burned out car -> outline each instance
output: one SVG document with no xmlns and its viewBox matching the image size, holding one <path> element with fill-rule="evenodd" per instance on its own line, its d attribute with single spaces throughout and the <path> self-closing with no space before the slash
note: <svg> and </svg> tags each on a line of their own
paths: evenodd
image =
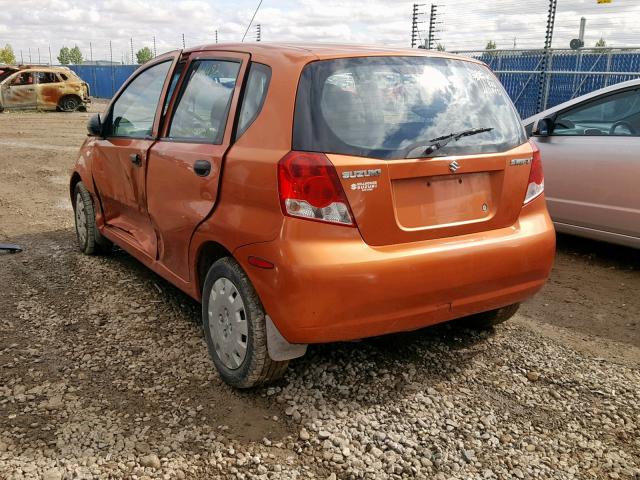
<svg viewBox="0 0 640 480">
<path fill-rule="evenodd" d="M 12 109 L 28 109 L 74 111 L 85 108 L 90 101 L 90 93 L 88 84 L 75 74 L 71 69 L 64 67 L 27 67 L 3 66 L 0 70 L 0 111 Z"/>
</svg>

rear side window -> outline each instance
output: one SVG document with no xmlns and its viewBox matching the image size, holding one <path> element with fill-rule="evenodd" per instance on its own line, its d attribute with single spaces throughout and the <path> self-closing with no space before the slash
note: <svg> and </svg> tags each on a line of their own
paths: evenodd
<svg viewBox="0 0 640 480">
<path fill-rule="evenodd" d="M 241 105 L 236 139 L 240 137 L 254 121 L 262 109 L 268 88 L 271 75 L 271 69 L 267 65 L 256 63 L 251 63 L 247 83 Z"/>
<path fill-rule="evenodd" d="M 221 60 L 199 60 L 192 63 L 189 70 L 170 124 L 168 136 L 173 139 L 198 140 L 205 140 L 210 143 L 218 144 L 222 143 L 229 110 L 240 66 L 240 62 Z"/>
<path fill-rule="evenodd" d="M 36 72 L 37 79 L 39 84 L 54 83 L 58 82 L 58 80 L 55 74 L 56 73 L 48 72 Z"/>
<path fill-rule="evenodd" d="M 438 150 L 436 156 L 501 152 L 515 147 L 526 141 L 525 133 L 511 101 L 495 76 L 483 65 L 461 60 L 429 57 L 364 57 L 319 61 L 308 64 L 302 72 L 297 95 L 294 125 L 293 148 L 297 150 L 344 154 L 385 159 L 407 158 L 410 151 L 431 143 L 438 137 L 470 129 L 491 128 L 490 131 L 459 139 Z"/>
</svg>

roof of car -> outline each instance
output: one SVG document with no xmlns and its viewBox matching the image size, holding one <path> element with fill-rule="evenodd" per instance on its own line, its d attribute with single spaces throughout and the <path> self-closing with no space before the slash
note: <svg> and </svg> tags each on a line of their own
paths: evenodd
<svg viewBox="0 0 640 480">
<path fill-rule="evenodd" d="M 477 60 L 444 52 L 431 50 L 391 47 L 377 45 L 326 43 L 282 43 L 252 42 L 246 43 L 208 44 L 186 49 L 185 53 L 200 51 L 216 50 L 245 52 L 254 55 L 279 56 L 284 54 L 297 60 L 306 59 L 311 60 L 365 56 L 426 56 L 444 58 L 452 58 L 468 60 L 477 63 L 483 63 Z"/>
<path fill-rule="evenodd" d="M 57 72 L 70 73 L 68 72 L 75 73 L 70 68 L 62 66 L 46 66 L 31 65 L 27 66 L 20 66 L 19 71 L 28 71 L 51 72 Z"/>
</svg>

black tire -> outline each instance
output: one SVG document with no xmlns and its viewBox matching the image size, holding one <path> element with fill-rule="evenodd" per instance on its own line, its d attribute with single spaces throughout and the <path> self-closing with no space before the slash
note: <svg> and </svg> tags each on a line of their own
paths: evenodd
<svg viewBox="0 0 640 480">
<path fill-rule="evenodd" d="M 222 379 L 231 386 L 238 388 L 249 388 L 269 383 L 282 377 L 288 366 L 289 361 L 274 361 L 269 356 L 267 348 L 267 336 L 264 310 L 259 298 L 246 274 L 238 263 L 230 257 L 225 257 L 215 262 L 208 271 L 203 287 L 202 302 L 202 322 L 209 353 Z M 229 359 L 224 360 L 219 356 L 213 338 L 219 338 L 220 331 L 211 330 L 224 328 L 216 321 L 209 322 L 209 305 L 212 290 L 217 281 L 223 279 L 230 280 L 241 297 L 247 329 L 246 342 L 246 351 L 243 361 L 234 369 L 225 364 Z"/>
<path fill-rule="evenodd" d="M 71 112 L 76 111 L 81 104 L 80 100 L 77 96 L 73 95 L 68 95 L 60 99 L 58 107 L 59 107 L 61 111 L 66 112 Z"/>
<path fill-rule="evenodd" d="M 501 308 L 473 315 L 465 319 L 465 323 L 469 328 L 480 329 L 489 329 L 510 319 L 518 311 L 520 304 L 516 303 Z"/>
<path fill-rule="evenodd" d="M 82 182 L 78 182 L 74 187 L 73 204 L 76 233 L 78 244 L 80 249 L 84 254 L 91 255 L 102 253 L 108 253 L 112 248 L 112 243 L 100 234 L 95 222 L 95 212 L 93 202 L 90 194 Z M 84 217 L 84 224 L 81 222 Z"/>
</svg>

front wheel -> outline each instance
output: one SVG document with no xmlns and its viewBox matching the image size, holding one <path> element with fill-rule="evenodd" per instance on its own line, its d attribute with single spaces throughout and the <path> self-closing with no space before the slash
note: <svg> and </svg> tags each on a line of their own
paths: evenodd
<svg viewBox="0 0 640 480">
<path fill-rule="evenodd" d="M 269 356 L 267 348 L 267 336 L 264 310 L 258 297 L 246 274 L 237 262 L 229 257 L 215 261 L 207 274 L 203 289 L 202 302 L 202 314 L 203 328 L 210 355 L 220 375 L 225 382 L 237 388 L 247 388 L 268 383 L 282 377 L 288 365 L 288 361 L 274 361 Z"/>
</svg>

